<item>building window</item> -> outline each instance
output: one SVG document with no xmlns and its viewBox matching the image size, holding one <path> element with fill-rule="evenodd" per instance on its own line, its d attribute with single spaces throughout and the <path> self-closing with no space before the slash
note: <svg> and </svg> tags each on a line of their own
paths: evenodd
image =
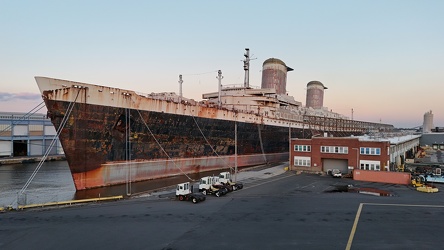
<svg viewBox="0 0 444 250">
<path fill-rule="evenodd" d="M 381 148 L 367 148 L 361 147 L 360 149 L 360 153 L 364 155 L 380 155 L 381 150 L 379 149 Z"/>
<path fill-rule="evenodd" d="M 311 166 L 311 158 L 309 157 L 299 157 L 295 156 L 294 159 L 294 166 L 298 166 L 309 167 Z"/>
<path fill-rule="evenodd" d="M 360 164 L 360 169 L 365 170 L 381 171 L 380 170 L 380 162 L 378 161 L 370 161 L 362 160 Z"/>
<path fill-rule="evenodd" d="M 294 151 L 303 152 L 311 152 L 311 146 L 309 145 L 294 145 Z"/>
<path fill-rule="evenodd" d="M 321 146 L 321 153 L 329 153 L 344 154 L 348 154 L 348 147 L 332 146 Z"/>
</svg>

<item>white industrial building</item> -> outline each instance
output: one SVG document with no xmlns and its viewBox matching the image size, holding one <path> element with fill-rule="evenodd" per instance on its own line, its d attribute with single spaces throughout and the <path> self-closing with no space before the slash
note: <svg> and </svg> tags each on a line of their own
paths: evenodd
<svg viewBox="0 0 444 250">
<path fill-rule="evenodd" d="M 58 140 L 56 131 L 50 120 L 43 114 L 34 114 L 6 112 L 0 112 L 0 157 L 38 156 L 42 156 L 46 154 L 51 155 L 55 155 L 64 154 L 64 153 L 59 140 Z M 52 143 L 54 145 L 50 147 Z"/>
</svg>

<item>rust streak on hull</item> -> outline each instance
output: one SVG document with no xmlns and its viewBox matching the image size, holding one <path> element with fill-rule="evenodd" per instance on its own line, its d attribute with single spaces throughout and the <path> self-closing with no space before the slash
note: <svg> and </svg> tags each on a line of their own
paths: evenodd
<svg viewBox="0 0 444 250">
<path fill-rule="evenodd" d="M 90 171 L 79 173 L 73 173 L 73 177 L 76 189 L 80 190 L 126 183 L 163 178 L 185 174 L 192 174 L 216 170 L 226 169 L 230 166 L 233 166 L 235 160 L 233 156 L 225 157 L 211 157 L 184 159 L 179 159 L 167 161 L 155 161 L 157 160 L 148 161 L 118 162 L 102 164 L 100 167 Z M 243 167 L 263 164 L 264 155 L 251 155 L 247 156 L 238 156 L 238 166 Z M 264 156 L 271 162 L 282 162 L 288 159 L 288 153 L 281 153 L 279 154 L 269 154 Z"/>
</svg>

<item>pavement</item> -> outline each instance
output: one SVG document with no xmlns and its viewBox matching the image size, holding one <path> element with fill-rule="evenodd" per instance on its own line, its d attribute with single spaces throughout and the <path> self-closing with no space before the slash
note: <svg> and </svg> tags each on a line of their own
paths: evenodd
<svg viewBox="0 0 444 250">
<path fill-rule="evenodd" d="M 208 196 L 205 202 L 195 204 L 174 199 L 164 199 L 153 193 L 149 196 L 110 202 L 101 202 L 80 206 L 71 206 L 60 209 L 34 209 L 17 212 L 0 213 L 0 249 L 157 249 L 161 250 L 194 249 L 322 249 L 358 249 L 362 250 L 385 249 L 442 249 L 441 227 L 444 222 L 444 192 L 432 193 L 420 193 L 410 186 L 357 181 L 347 178 L 334 178 L 330 176 L 285 171 L 286 164 L 269 167 L 265 166 L 243 171 L 236 177 L 245 184 L 243 189 L 220 197 Z M 366 192 L 343 192 L 336 187 L 350 186 Z M 382 196 L 370 190 L 384 190 L 390 196 Z"/>
<path fill-rule="evenodd" d="M 274 166 L 265 165 L 261 165 L 239 171 L 236 175 L 233 175 L 233 182 L 240 182 L 244 184 L 248 184 L 260 181 L 266 179 L 281 175 L 288 171 L 288 162 L 284 162 Z M 175 195 L 175 185 L 170 187 L 166 187 L 162 189 L 153 191 L 143 192 L 136 194 L 131 195 L 134 198 L 146 197 L 157 198 L 170 198 Z M 198 190 L 198 182 L 194 183 L 194 190 Z"/>
</svg>

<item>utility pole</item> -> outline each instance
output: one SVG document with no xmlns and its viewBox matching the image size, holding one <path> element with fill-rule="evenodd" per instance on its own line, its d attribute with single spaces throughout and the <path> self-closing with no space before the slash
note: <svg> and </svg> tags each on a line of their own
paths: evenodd
<svg viewBox="0 0 444 250">
<path fill-rule="evenodd" d="M 238 164 L 237 160 L 238 162 L 237 156 L 238 158 L 237 149 L 237 121 L 235 121 L 235 175 L 234 182 L 238 181 L 237 180 L 237 172 Z"/>
</svg>

